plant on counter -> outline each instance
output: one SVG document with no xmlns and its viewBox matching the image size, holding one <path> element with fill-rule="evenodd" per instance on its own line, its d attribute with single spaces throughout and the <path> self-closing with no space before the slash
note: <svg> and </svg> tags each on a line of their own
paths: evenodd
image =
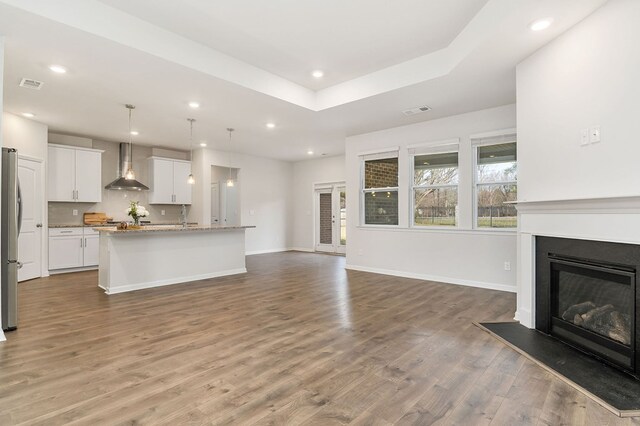
<svg viewBox="0 0 640 426">
<path fill-rule="evenodd" d="M 127 215 L 132 217 L 134 222 L 134 226 L 139 226 L 140 218 L 149 216 L 149 213 L 144 206 L 139 205 L 139 201 L 131 201 L 130 206 L 127 210 Z"/>
</svg>

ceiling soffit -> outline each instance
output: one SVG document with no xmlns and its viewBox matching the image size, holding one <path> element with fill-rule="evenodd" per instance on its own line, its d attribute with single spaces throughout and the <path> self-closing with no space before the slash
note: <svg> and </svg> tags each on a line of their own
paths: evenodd
<svg viewBox="0 0 640 426">
<path fill-rule="evenodd" d="M 175 33 L 171 32 L 95 0 L 60 0 L 53 2 L 46 0 L 0 0 L 0 2 L 158 57 L 203 73 L 282 100 L 313 111 L 320 111 L 438 78 L 447 75 L 477 47 L 497 31 L 495 23 L 500 22 L 517 11 L 518 2 L 511 0 L 489 0 L 447 47 L 430 53 L 353 79 L 318 91 L 314 91 L 274 74 L 237 59 Z"/>
</svg>

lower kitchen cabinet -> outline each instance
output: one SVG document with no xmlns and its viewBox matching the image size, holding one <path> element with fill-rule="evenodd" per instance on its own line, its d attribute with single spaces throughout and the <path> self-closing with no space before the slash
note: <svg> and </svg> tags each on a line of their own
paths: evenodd
<svg viewBox="0 0 640 426">
<path fill-rule="evenodd" d="M 73 228 L 55 228 L 49 230 L 49 270 L 71 269 L 76 268 L 98 266 L 99 240 L 99 235 L 91 229 L 84 229 L 81 227 Z"/>
<path fill-rule="evenodd" d="M 86 236 L 85 234 L 84 241 L 84 249 L 83 266 L 87 267 L 90 266 L 97 266 L 99 262 L 99 235 L 92 235 Z"/>
</svg>

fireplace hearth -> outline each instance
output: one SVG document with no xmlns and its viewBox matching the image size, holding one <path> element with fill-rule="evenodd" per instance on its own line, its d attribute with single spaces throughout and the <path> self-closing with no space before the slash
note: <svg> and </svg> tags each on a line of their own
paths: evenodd
<svg viewBox="0 0 640 426">
<path fill-rule="evenodd" d="M 536 237 L 536 329 L 548 334 L 563 342 L 592 355 L 638 378 L 640 362 L 637 346 L 638 338 L 638 312 L 637 271 L 640 271 L 640 245 L 546 237 Z"/>
</svg>

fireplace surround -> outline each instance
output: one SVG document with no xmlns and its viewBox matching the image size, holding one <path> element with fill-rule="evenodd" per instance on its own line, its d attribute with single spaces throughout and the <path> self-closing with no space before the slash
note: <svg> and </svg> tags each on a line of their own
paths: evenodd
<svg viewBox="0 0 640 426">
<path fill-rule="evenodd" d="M 536 240 L 535 265 L 536 276 L 535 289 L 535 328 L 585 352 L 589 353 L 637 377 L 640 372 L 640 354 L 637 349 L 640 332 L 637 328 L 639 312 L 636 308 L 640 303 L 640 296 L 637 290 L 638 278 L 637 274 L 640 270 L 640 245 L 538 236 Z"/>
</svg>

